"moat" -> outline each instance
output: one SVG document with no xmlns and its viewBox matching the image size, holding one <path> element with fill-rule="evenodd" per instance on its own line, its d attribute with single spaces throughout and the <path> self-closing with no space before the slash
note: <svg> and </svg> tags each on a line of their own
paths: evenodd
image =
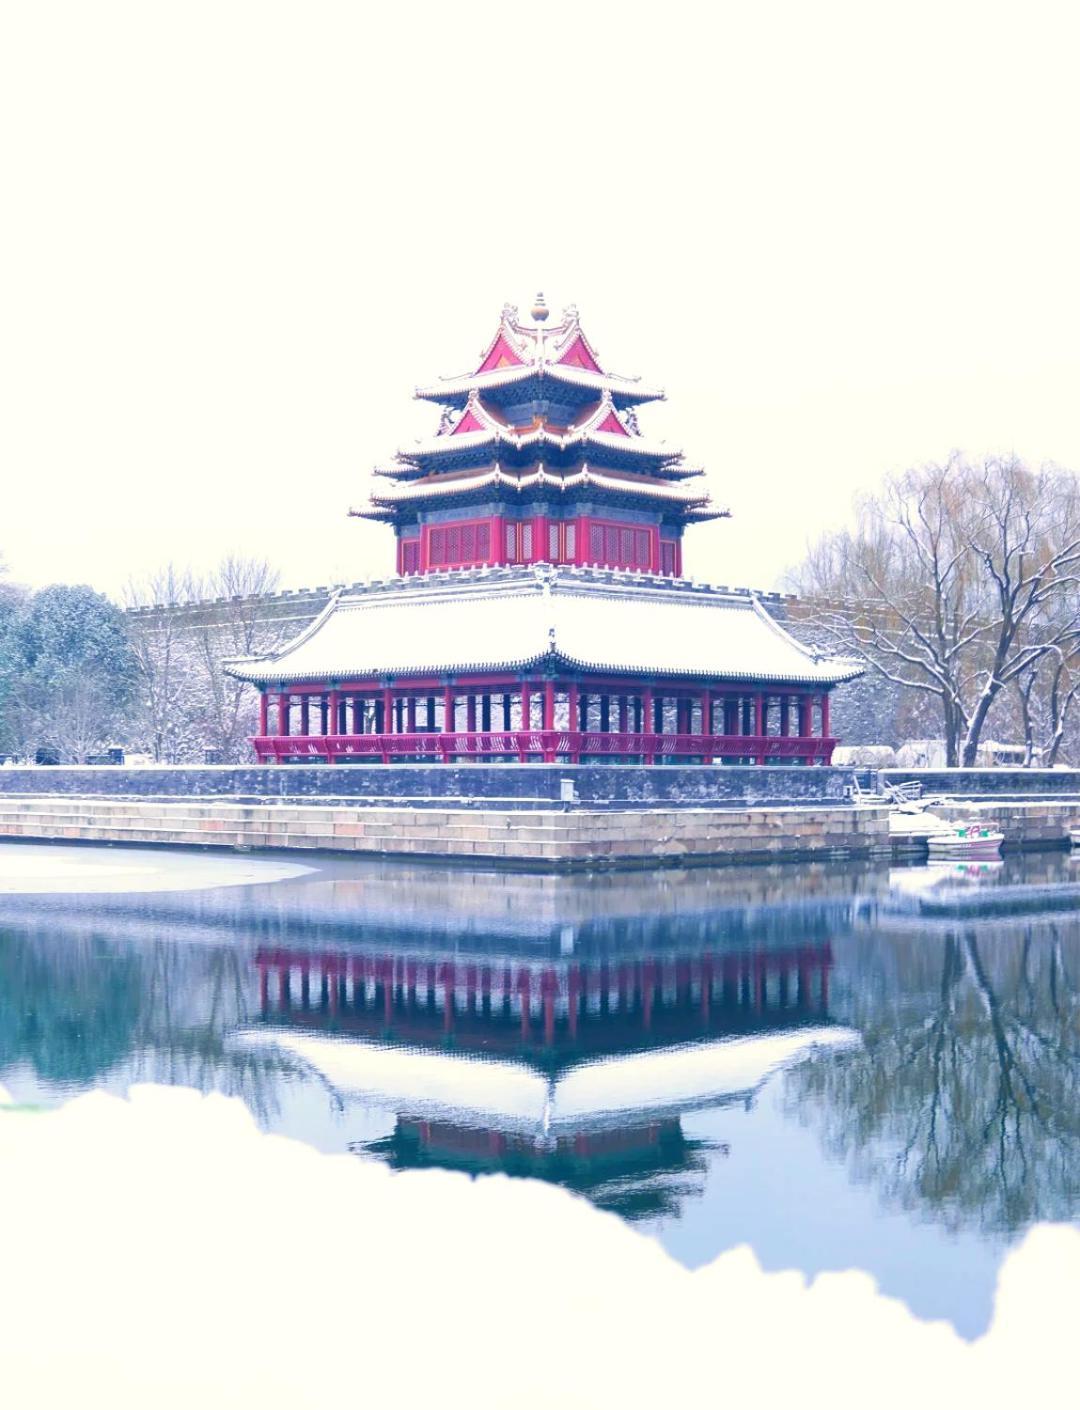
<svg viewBox="0 0 1080 1410">
<path fill-rule="evenodd" d="M 18 1104 L 53 1106 L 90 1089 L 124 1093 L 133 1082 L 179 1085 L 240 1097 L 264 1129 L 394 1169 L 513 1174 L 559 1185 L 622 1217 L 692 1268 L 748 1243 L 766 1269 L 863 1269 L 921 1318 L 945 1318 L 968 1338 L 987 1328 L 1001 1258 L 1034 1222 L 1080 1220 L 1080 867 L 1059 851 L 969 867 L 781 866 L 548 877 L 347 861 L 297 865 L 134 849 L 59 848 L 0 846 L 0 1083 Z"/>
</svg>

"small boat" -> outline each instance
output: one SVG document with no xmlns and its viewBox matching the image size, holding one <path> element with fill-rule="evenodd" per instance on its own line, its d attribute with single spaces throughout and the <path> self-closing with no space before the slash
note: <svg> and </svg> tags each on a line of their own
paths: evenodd
<svg viewBox="0 0 1080 1410">
<path fill-rule="evenodd" d="M 927 841 L 930 857 L 936 859 L 997 858 L 1005 835 L 984 824 L 976 821 L 947 826 L 928 834 Z"/>
</svg>

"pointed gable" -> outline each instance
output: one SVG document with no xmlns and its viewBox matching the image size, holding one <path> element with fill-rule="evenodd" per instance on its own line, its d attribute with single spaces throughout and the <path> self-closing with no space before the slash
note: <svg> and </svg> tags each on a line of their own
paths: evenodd
<svg viewBox="0 0 1080 1410">
<path fill-rule="evenodd" d="M 452 430 L 451 435 L 460 435 L 487 429 L 471 408 L 466 410 L 464 415 Z"/>
<path fill-rule="evenodd" d="M 523 366 L 524 362 L 510 344 L 504 332 L 500 331 L 477 371 L 478 374 L 510 366 Z"/>
<path fill-rule="evenodd" d="M 598 425 L 593 428 L 596 432 L 601 432 L 614 435 L 628 436 L 628 432 L 612 409 Z"/>
<path fill-rule="evenodd" d="M 597 373 L 601 373 L 601 369 L 586 342 L 583 335 L 579 332 L 570 342 L 567 347 L 558 358 L 557 362 L 562 365 L 573 366 Z"/>
</svg>

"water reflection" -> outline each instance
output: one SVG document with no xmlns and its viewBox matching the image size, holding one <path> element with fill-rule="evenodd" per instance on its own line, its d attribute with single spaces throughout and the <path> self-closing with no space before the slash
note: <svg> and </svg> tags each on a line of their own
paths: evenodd
<svg viewBox="0 0 1080 1410">
<path fill-rule="evenodd" d="M 692 1229 L 701 1257 L 742 1238 L 765 1243 L 748 1205 L 724 1195 L 741 1161 L 798 1160 L 790 1182 L 808 1189 L 843 1169 L 851 1223 L 884 1230 L 888 1219 L 986 1238 L 1012 1237 L 1037 1219 L 1076 1219 L 1080 1209 L 1080 880 L 1067 857 L 1051 854 L 992 866 L 889 869 L 793 867 L 562 878 L 340 863 L 293 882 L 217 891 L 109 897 L 5 897 L 0 912 L 0 1079 L 20 1100 L 49 1100 L 96 1085 L 120 1089 L 137 1080 L 177 1083 L 242 1097 L 264 1126 L 404 1169 L 497 1170 L 559 1183 L 654 1230 Z M 842 1260 L 837 1232 L 824 1229 L 807 1271 Z M 869 1191 L 880 1214 L 856 1211 L 856 1191 Z M 813 1137 L 792 1156 L 785 1130 Z M 780 1210 L 755 1214 L 780 1228 Z"/>
</svg>

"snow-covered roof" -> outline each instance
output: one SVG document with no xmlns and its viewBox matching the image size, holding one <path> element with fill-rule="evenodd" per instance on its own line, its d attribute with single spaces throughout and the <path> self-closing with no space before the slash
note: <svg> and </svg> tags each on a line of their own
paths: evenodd
<svg viewBox="0 0 1080 1410">
<path fill-rule="evenodd" d="M 553 1081 L 525 1062 L 480 1062 L 471 1057 L 367 1040 L 342 1041 L 278 1027 L 243 1031 L 232 1040 L 239 1046 L 276 1047 L 304 1060 L 335 1089 L 413 1115 L 453 1114 L 471 1124 L 510 1130 L 572 1130 L 623 1125 L 630 1116 L 671 1114 L 711 1107 L 755 1092 L 775 1073 L 821 1049 L 842 1049 L 860 1045 L 860 1034 L 849 1028 L 821 1025 L 670 1048 L 578 1064 Z"/>
<path fill-rule="evenodd" d="M 577 310 L 572 305 L 565 310 L 561 321 L 548 326 L 546 321 L 526 324 L 519 319 L 517 307 L 505 305 L 495 334 L 483 352 L 477 371 L 443 379 L 416 390 L 417 398 L 459 404 L 470 392 L 504 386 L 542 376 L 611 394 L 624 404 L 663 399 L 663 390 L 640 383 L 638 379 L 612 375 L 600 368 L 595 350 L 581 328 Z"/>
<path fill-rule="evenodd" d="M 595 489 L 701 508 L 710 503 L 707 491 L 693 489 L 681 483 L 657 482 L 583 465 L 580 469 L 563 474 L 547 470 L 542 464 L 535 469 L 516 473 L 496 466 L 464 474 L 442 475 L 398 485 L 372 494 L 371 503 L 378 506 L 387 506 L 435 498 L 450 497 L 496 487 L 505 487 L 521 493 L 549 490 L 561 492 Z"/>
<path fill-rule="evenodd" d="M 862 673 L 855 662 L 820 658 L 789 635 L 753 596 L 672 579 L 600 569 L 538 565 L 436 574 L 400 579 L 334 597 L 320 616 L 294 640 L 272 653 L 227 662 L 230 675 L 261 683 L 367 679 L 475 671 L 515 671 L 551 663 L 591 672 L 828 686 Z"/>
<path fill-rule="evenodd" d="M 557 426 L 539 419 L 521 427 L 509 424 L 473 392 L 462 414 L 453 426 L 398 452 L 398 458 L 407 463 L 431 457 L 439 457 L 490 445 L 504 444 L 517 449 L 547 445 L 559 450 L 590 444 L 613 451 L 668 462 L 681 461 L 681 452 L 663 442 L 650 441 L 623 423 L 610 395 L 606 393 L 570 426 Z"/>
</svg>

